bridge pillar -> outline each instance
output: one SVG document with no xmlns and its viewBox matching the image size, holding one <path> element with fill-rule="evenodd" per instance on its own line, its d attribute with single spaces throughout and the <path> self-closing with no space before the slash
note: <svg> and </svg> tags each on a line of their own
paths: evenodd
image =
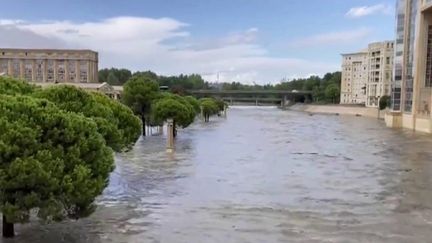
<svg viewBox="0 0 432 243">
<path fill-rule="evenodd" d="M 281 107 L 284 108 L 285 108 L 286 104 L 287 97 L 285 96 L 287 95 L 284 95 L 282 100 L 281 103 Z"/>
</svg>

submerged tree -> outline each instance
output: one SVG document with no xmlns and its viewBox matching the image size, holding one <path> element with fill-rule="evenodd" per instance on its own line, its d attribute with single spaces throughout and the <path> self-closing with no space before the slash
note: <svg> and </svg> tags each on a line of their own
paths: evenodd
<svg viewBox="0 0 432 243">
<path fill-rule="evenodd" d="M 14 237 L 14 223 L 28 223 L 31 210 L 36 209 L 38 218 L 48 221 L 59 221 L 69 217 L 75 219 L 87 216 L 95 210 L 94 201 L 96 196 L 100 195 L 108 183 L 109 174 L 114 168 L 113 151 L 106 145 L 103 137 L 98 133 L 97 124 L 91 119 L 79 114 L 65 111 L 46 100 L 22 96 L 16 96 L 0 95 L 0 208 L 3 214 L 3 237 Z"/>
<path fill-rule="evenodd" d="M 177 126 L 184 128 L 192 124 L 196 116 L 196 112 L 193 106 L 183 97 L 176 95 L 167 95 L 155 102 L 152 108 L 152 118 L 155 123 L 160 125 L 169 119 L 173 119 L 174 125 L 174 137 L 177 133 L 176 130 Z"/>
<path fill-rule="evenodd" d="M 157 82 L 144 76 L 140 75 L 136 75 L 127 82 L 126 83 L 123 88 L 122 100 L 124 104 L 131 108 L 135 113 L 141 117 L 142 123 L 142 133 L 144 137 L 146 135 L 145 128 L 146 124 L 146 120 L 149 120 L 151 111 L 151 105 L 154 100 L 158 97 L 159 86 Z"/>
<path fill-rule="evenodd" d="M 218 114 L 220 110 L 218 105 L 215 99 L 211 98 L 204 98 L 200 100 L 200 102 L 202 113 L 204 117 L 204 121 L 207 122 L 209 122 L 209 118 L 210 116 Z"/>
<path fill-rule="evenodd" d="M 130 108 L 115 100 L 114 100 L 103 94 L 98 92 L 93 92 L 92 94 L 94 98 L 98 103 L 110 108 L 115 119 L 115 124 L 120 134 L 121 141 L 120 142 L 120 149 L 131 149 L 138 139 L 141 134 L 141 128 L 142 126 L 141 121 L 133 112 Z"/>
<path fill-rule="evenodd" d="M 192 96 L 185 96 L 184 99 L 191 105 L 192 105 L 193 108 L 196 114 L 199 114 L 201 111 L 200 103 L 197 99 Z"/>
</svg>

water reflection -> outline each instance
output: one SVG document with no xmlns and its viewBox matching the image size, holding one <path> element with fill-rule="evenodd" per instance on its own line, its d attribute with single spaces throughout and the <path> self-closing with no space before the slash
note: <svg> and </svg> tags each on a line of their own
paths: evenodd
<svg viewBox="0 0 432 243">
<path fill-rule="evenodd" d="M 139 141 L 134 150 L 116 158 L 117 167 L 111 178 L 110 185 L 98 200 L 99 208 L 89 219 L 52 225 L 40 225 L 35 223 L 17 228 L 21 235 L 9 242 L 248 242 L 428 242 L 432 236 L 431 152 L 432 137 L 388 129 L 373 119 L 316 115 L 312 117 L 302 113 L 280 111 L 274 108 L 232 108 L 227 120 L 219 118 L 206 125 L 199 122 L 179 134 L 176 153 L 172 155 L 165 153 L 165 137 L 151 137 Z"/>
</svg>

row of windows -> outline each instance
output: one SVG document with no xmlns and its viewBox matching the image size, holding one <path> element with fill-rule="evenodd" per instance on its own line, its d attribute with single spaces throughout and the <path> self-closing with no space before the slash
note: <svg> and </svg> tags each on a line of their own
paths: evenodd
<svg viewBox="0 0 432 243">
<path fill-rule="evenodd" d="M 77 75 L 76 71 L 80 72 L 78 78 L 79 82 L 88 82 L 88 63 L 85 61 L 69 61 L 68 66 L 68 74 L 66 71 L 65 62 L 57 62 L 57 80 L 55 80 L 55 69 L 53 60 L 36 60 L 34 67 L 33 66 L 33 62 L 27 59 L 24 63 L 24 70 L 23 76 L 26 80 L 40 82 L 44 81 L 44 68 L 46 68 L 46 72 L 47 76 L 45 78 L 47 82 L 75 82 L 77 79 Z M 0 60 L 0 73 L 4 73 L 17 78 L 21 77 L 21 66 L 20 60 L 16 59 L 12 61 L 12 66 L 10 71 L 9 69 L 9 65 L 7 60 Z"/>
</svg>

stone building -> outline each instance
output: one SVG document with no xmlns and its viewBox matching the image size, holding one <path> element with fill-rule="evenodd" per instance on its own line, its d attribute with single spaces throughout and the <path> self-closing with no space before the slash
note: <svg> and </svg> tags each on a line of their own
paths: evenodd
<svg viewBox="0 0 432 243">
<path fill-rule="evenodd" d="M 432 133 L 432 118 L 431 114 L 432 92 L 432 0 L 398 0 L 396 10 L 396 43 L 395 47 L 394 76 L 392 82 L 392 103 L 391 111 L 387 112 L 385 119 L 388 126 L 393 127 L 402 127 L 418 131 Z"/>
<path fill-rule="evenodd" d="M 356 53 L 342 54 L 342 66 L 341 97 L 341 104 L 363 104 L 369 107 L 377 107 L 381 96 L 390 96 L 390 88 L 393 64 L 394 42 L 390 41 L 370 43 L 367 49 Z"/>
<path fill-rule="evenodd" d="M 98 53 L 90 50 L 71 50 L 49 49 L 10 49 L 0 48 L 0 72 L 8 76 L 16 78 L 28 80 L 29 82 L 46 83 L 98 83 Z"/>
</svg>

